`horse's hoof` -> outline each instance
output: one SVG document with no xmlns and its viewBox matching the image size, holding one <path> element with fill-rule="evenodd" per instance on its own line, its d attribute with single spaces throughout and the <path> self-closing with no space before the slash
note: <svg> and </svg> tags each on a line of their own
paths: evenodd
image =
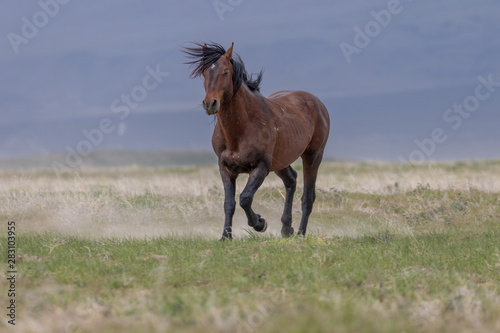
<svg viewBox="0 0 500 333">
<path fill-rule="evenodd" d="M 258 224 L 253 227 L 255 231 L 260 232 L 265 232 L 267 229 L 267 221 L 266 223 L 265 219 L 261 218 L 259 214 L 258 219 L 259 219 Z"/>
<path fill-rule="evenodd" d="M 222 238 L 218 241 L 222 242 L 227 241 L 232 241 L 232 237 L 222 236 Z"/>
<path fill-rule="evenodd" d="M 265 232 L 267 229 L 268 225 L 266 221 L 264 219 L 264 226 L 262 230 L 259 232 Z"/>
<path fill-rule="evenodd" d="M 287 238 L 293 236 L 294 232 L 294 231 L 293 227 L 289 226 L 283 226 L 281 230 L 281 233 L 282 237 Z"/>
</svg>

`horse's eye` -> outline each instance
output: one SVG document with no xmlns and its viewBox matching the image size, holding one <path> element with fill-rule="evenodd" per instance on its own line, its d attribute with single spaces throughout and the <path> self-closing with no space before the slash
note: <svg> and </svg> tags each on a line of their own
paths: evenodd
<svg viewBox="0 0 500 333">
<path fill-rule="evenodd" d="M 222 74 L 227 75 L 229 74 L 229 71 L 227 71 Z"/>
</svg>

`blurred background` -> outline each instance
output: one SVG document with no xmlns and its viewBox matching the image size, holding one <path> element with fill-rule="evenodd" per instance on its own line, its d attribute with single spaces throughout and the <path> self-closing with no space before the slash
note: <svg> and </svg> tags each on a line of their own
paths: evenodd
<svg viewBox="0 0 500 333">
<path fill-rule="evenodd" d="M 231 0 L 201 1 L 95 1 L 42 0 L 38 1 L 3 1 L 0 16 L 0 70 L 0 159 L 59 154 L 61 163 L 70 167 L 78 165 L 80 157 L 105 156 L 108 151 L 204 152 L 212 156 L 211 139 L 214 122 L 201 108 L 204 91 L 201 79 L 189 79 L 189 71 L 180 48 L 192 41 L 215 41 L 228 48 L 234 42 L 234 51 L 242 57 L 250 73 L 265 69 L 261 92 L 265 95 L 284 89 L 305 90 L 318 96 L 328 108 L 332 120 L 331 137 L 325 153 L 329 159 L 409 161 L 484 159 L 500 158 L 499 144 L 500 104 L 500 2 L 493 0 L 468 1 L 464 0 L 431 1 L 361 0 L 351 2 Z"/>
</svg>

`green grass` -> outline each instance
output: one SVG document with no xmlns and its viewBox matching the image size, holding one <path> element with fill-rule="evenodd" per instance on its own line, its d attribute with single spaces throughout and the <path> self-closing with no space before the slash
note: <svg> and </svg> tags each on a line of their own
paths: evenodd
<svg viewBox="0 0 500 333">
<path fill-rule="evenodd" d="M 216 167 L 150 168 L 92 168 L 59 178 L 45 171 L 32 171 L 24 173 L 0 172 L 1 220 L 16 220 L 18 277 L 16 286 L 17 324 L 14 329 L 2 318 L 0 331 L 25 332 L 374 332 L 500 332 L 500 162 L 461 163 L 409 166 L 374 163 L 324 163 L 319 176 L 316 201 L 305 238 L 282 239 L 279 234 L 284 191 L 281 180 L 270 175 L 255 197 L 254 207 L 270 224 L 265 234 L 248 232 L 244 214 L 238 207 L 234 223 L 235 241 L 218 243 L 223 221 L 223 191 Z M 295 229 L 300 218 L 301 175 L 299 180 L 293 211 Z M 0 279 L 0 302 L 6 302 L 7 279 Z M 6 241 L 1 241 L 0 250 L 6 264 Z M 241 191 L 246 177 L 240 177 L 236 188 Z M 5 240 L 6 226 L 0 230 L 0 237 Z M 0 265 L 0 274 L 5 275 L 6 265 Z"/>
<path fill-rule="evenodd" d="M 153 331 L 162 331 L 156 324 L 162 323 L 173 331 L 245 331 L 272 332 L 277 331 L 306 332 L 317 331 L 416 332 L 422 329 L 443 332 L 469 331 L 478 326 L 483 329 L 493 329 L 498 323 L 497 315 L 500 310 L 500 226 L 494 225 L 475 232 L 464 233 L 452 228 L 440 233 L 425 233 L 409 237 L 384 233 L 360 238 L 327 238 L 311 237 L 286 239 L 250 236 L 231 242 L 219 242 L 202 238 L 102 239 L 96 240 L 47 234 L 25 235 L 18 237 L 19 297 L 19 322 L 24 321 L 23 312 L 39 318 L 58 310 L 63 312 L 79 306 L 91 312 L 90 319 L 77 321 L 81 332 L 141 331 L 144 325 Z M 430 317 L 434 325 L 427 325 Z"/>
</svg>

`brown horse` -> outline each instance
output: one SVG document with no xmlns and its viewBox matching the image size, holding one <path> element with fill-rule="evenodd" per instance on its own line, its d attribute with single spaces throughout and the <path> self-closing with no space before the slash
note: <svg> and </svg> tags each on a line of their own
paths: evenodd
<svg viewBox="0 0 500 333">
<path fill-rule="evenodd" d="M 286 194 L 281 233 L 284 238 L 293 235 L 292 218 L 293 197 L 296 187 L 297 172 L 290 166 L 299 156 L 303 159 L 304 189 L 302 200 L 302 217 L 298 231 L 298 235 L 305 235 L 309 216 L 315 199 L 315 184 L 318 170 L 329 134 L 330 123 L 328 111 L 322 102 L 311 94 L 301 91 L 280 91 L 265 98 L 259 91 L 262 74 L 262 70 L 255 79 L 249 76 L 240 57 L 233 53 L 233 44 L 227 51 L 219 44 L 204 44 L 194 43 L 194 47 L 188 47 L 183 50 L 192 60 L 186 63 L 195 66 L 190 77 L 198 77 L 203 75 L 206 94 L 202 104 L 208 115 L 216 115 L 217 120 L 212 139 L 213 148 L 218 158 L 219 168 L 225 191 L 224 209 L 225 213 L 225 221 L 222 239 L 232 239 L 232 221 L 235 210 L 235 182 L 239 173 L 249 173 L 249 179 L 240 196 L 240 205 L 244 210 L 248 219 L 248 225 L 263 233 L 267 228 L 267 222 L 251 208 L 254 195 L 270 171 L 274 173 L 283 180 L 286 190 Z"/>
</svg>

